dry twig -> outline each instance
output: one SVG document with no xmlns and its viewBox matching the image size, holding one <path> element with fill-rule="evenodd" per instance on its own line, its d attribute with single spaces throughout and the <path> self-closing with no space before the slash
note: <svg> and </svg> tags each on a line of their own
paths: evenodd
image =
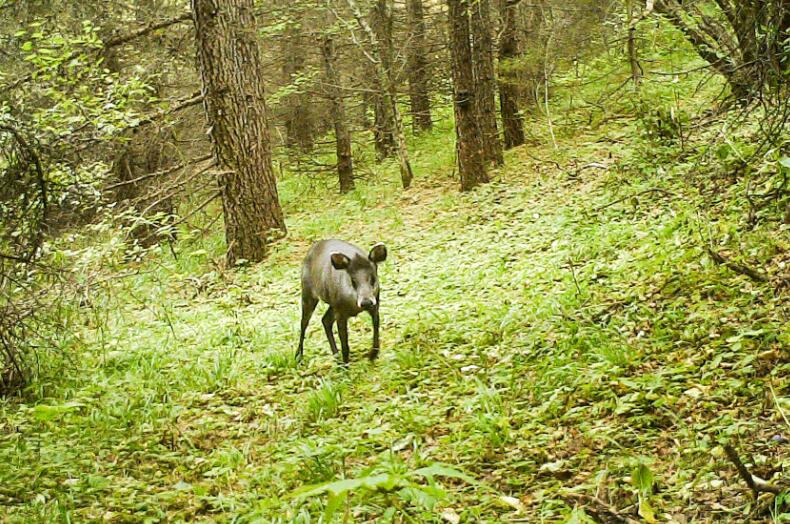
<svg viewBox="0 0 790 524">
<path fill-rule="evenodd" d="M 706 250 L 708 254 L 715 263 L 722 265 L 739 274 L 744 275 L 758 282 L 767 282 L 769 281 L 768 277 L 754 269 L 744 265 L 729 260 L 719 253 L 708 247 Z"/>
<path fill-rule="evenodd" d="M 753 476 L 742 462 L 734 448 L 731 445 L 727 444 L 723 447 L 728 458 L 735 466 L 739 474 L 750 489 L 755 499 L 763 492 L 772 493 L 778 495 L 785 490 L 773 485 L 757 477 Z"/>
<path fill-rule="evenodd" d="M 595 208 L 593 211 L 600 211 L 609 207 L 627 200 L 633 198 L 646 194 L 653 193 L 659 193 L 665 196 L 672 196 L 673 194 L 666 190 L 658 188 L 652 188 L 640 192 L 617 199 L 606 204 Z"/>
<path fill-rule="evenodd" d="M 598 498 L 583 494 L 577 493 L 565 493 L 563 496 L 567 502 L 582 505 L 586 513 L 595 521 L 601 524 L 636 524 L 639 522 L 623 514 L 615 508 Z"/>
</svg>

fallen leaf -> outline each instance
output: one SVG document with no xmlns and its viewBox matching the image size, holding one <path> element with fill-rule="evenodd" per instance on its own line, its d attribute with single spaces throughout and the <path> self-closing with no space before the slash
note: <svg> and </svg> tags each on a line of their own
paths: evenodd
<svg viewBox="0 0 790 524">
<path fill-rule="evenodd" d="M 446 521 L 452 524 L 459 524 L 461 519 L 459 515 L 451 508 L 447 508 L 441 511 L 441 517 Z"/>
<path fill-rule="evenodd" d="M 498 499 L 506 505 L 511 507 L 517 511 L 524 513 L 526 512 L 526 508 L 522 502 L 517 498 L 509 496 L 502 495 Z"/>
</svg>

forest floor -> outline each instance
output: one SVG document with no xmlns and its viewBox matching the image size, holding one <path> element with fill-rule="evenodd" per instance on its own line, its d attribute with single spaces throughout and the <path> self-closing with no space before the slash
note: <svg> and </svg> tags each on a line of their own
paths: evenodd
<svg viewBox="0 0 790 524">
<path fill-rule="evenodd" d="M 761 252 L 768 231 L 758 227 L 732 240 L 740 215 L 723 205 L 710 213 L 703 184 L 695 185 L 692 163 L 664 163 L 637 150 L 629 122 L 558 137 L 558 146 L 531 144 L 507 153 L 507 167 L 493 172 L 493 182 L 465 195 L 458 192 L 454 177 L 451 123 L 427 137 L 414 150 L 415 186 L 404 193 L 395 186 L 395 165 L 360 181 L 358 189 L 344 198 L 290 179 L 283 184 L 290 232 L 264 263 L 231 271 L 222 268 L 222 234 L 180 242 L 177 261 L 166 251 L 133 267 L 94 308 L 102 313 L 80 333 L 81 345 L 64 376 L 40 385 L 37 401 L 0 403 L 0 522 L 101 520 L 115 522 L 193 521 L 264 522 L 585 522 L 585 513 L 601 521 L 608 511 L 646 522 L 698 522 L 782 518 L 768 512 L 780 503 L 763 495 L 756 504 L 721 447 L 730 442 L 754 473 L 769 479 L 790 468 L 790 413 L 788 301 L 775 285 L 790 258 L 787 231 Z M 335 365 L 320 324 L 323 305 L 312 319 L 302 365 L 292 362 L 298 336 L 300 261 L 312 241 L 327 237 L 346 238 L 365 248 L 383 240 L 390 257 L 381 267 L 382 347 L 380 360 L 369 364 L 370 322 L 363 316 L 351 322 L 352 361 L 347 371 Z M 705 250 L 711 245 L 731 259 L 765 262 L 771 283 L 756 282 L 711 261 Z"/>
</svg>

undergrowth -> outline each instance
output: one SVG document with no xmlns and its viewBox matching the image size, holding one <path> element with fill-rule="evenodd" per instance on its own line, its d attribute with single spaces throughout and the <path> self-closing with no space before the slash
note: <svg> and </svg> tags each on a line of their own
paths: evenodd
<svg viewBox="0 0 790 524">
<path fill-rule="evenodd" d="M 723 127 L 715 122 L 678 140 L 646 131 L 655 121 L 616 118 L 558 123 L 557 148 L 540 136 L 544 118 L 535 114 L 534 143 L 507 153 L 506 167 L 493 173 L 493 182 L 465 195 L 455 190 L 451 120 L 414 143 L 415 187 L 404 193 L 397 188 L 394 165 L 385 164 L 346 196 L 328 196 L 324 182 L 288 174 L 281 185 L 290 234 L 262 264 L 229 270 L 218 263 L 224 252 L 218 227 L 209 236 L 182 234 L 176 260 L 166 250 L 125 265 L 130 274 L 110 281 L 101 306 L 104 317 L 81 325 L 69 364 L 59 376 L 43 376 L 25 399 L 0 402 L 0 519 L 10 522 L 50 521 L 405 522 L 586 521 L 584 500 L 593 498 L 643 521 L 786 520 L 780 502 L 753 501 L 721 449 L 725 442 L 736 446 L 755 473 L 765 478 L 787 475 L 790 406 L 787 280 L 790 242 L 777 202 L 746 224 L 745 177 L 722 183 L 722 162 L 711 162 L 711 141 Z M 382 266 L 382 353 L 376 364 L 363 358 L 371 339 L 367 318 L 351 321 L 352 362 L 348 370 L 336 366 L 317 321 L 309 328 L 303 364 L 293 362 L 298 332 L 299 262 L 311 242 L 324 237 L 341 237 L 366 247 L 383 240 L 391 257 Z M 761 271 L 767 281 L 758 282 L 713 261 L 709 249 Z M 783 168 L 770 154 L 763 160 L 763 170 Z M 730 143 L 749 145 L 748 129 Z"/>
</svg>

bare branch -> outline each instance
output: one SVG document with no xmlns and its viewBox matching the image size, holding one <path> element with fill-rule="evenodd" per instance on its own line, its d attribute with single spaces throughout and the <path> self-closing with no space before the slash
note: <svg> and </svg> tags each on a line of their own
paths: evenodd
<svg viewBox="0 0 790 524">
<path fill-rule="evenodd" d="M 710 248 L 705 249 L 713 261 L 720 265 L 722 265 L 739 274 L 744 275 L 758 282 L 768 282 L 769 280 L 767 276 L 749 267 L 732 261 L 724 257 L 724 256 Z"/>
<path fill-rule="evenodd" d="M 142 37 L 154 31 L 168 27 L 188 20 L 192 20 L 192 12 L 185 12 L 178 16 L 164 21 L 151 23 L 130 33 L 113 38 L 104 43 L 103 49 L 107 49 L 128 43 L 135 39 Z"/>
<path fill-rule="evenodd" d="M 777 495 L 782 493 L 785 489 L 772 485 L 757 477 L 753 476 L 742 462 L 734 448 L 731 445 L 727 444 L 723 447 L 728 458 L 735 466 L 739 474 L 744 481 L 753 493 L 755 500 L 762 492 L 772 493 Z"/>
<path fill-rule="evenodd" d="M 185 109 L 201 103 L 203 100 L 203 95 L 198 90 L 189 95 L 185 98 L 175 102 L 174 105 L 167 109 L 147 116 L 142 119 L 135 125 L 130 128 L 137 128 L 141 127 Z"/>
<path fill-rule="evenodd" d="M 189 161 L 156 172 L 144 174 L 133 179 L 123 181 L 109 185 L 104 189 L 109 190 L 116 189 L 127 185 L 134 184 L 143 180 L 168 175 L 180 170 L 186 167 L 212 158 L 212 154 L 207 154 Z"/>
</svg>

